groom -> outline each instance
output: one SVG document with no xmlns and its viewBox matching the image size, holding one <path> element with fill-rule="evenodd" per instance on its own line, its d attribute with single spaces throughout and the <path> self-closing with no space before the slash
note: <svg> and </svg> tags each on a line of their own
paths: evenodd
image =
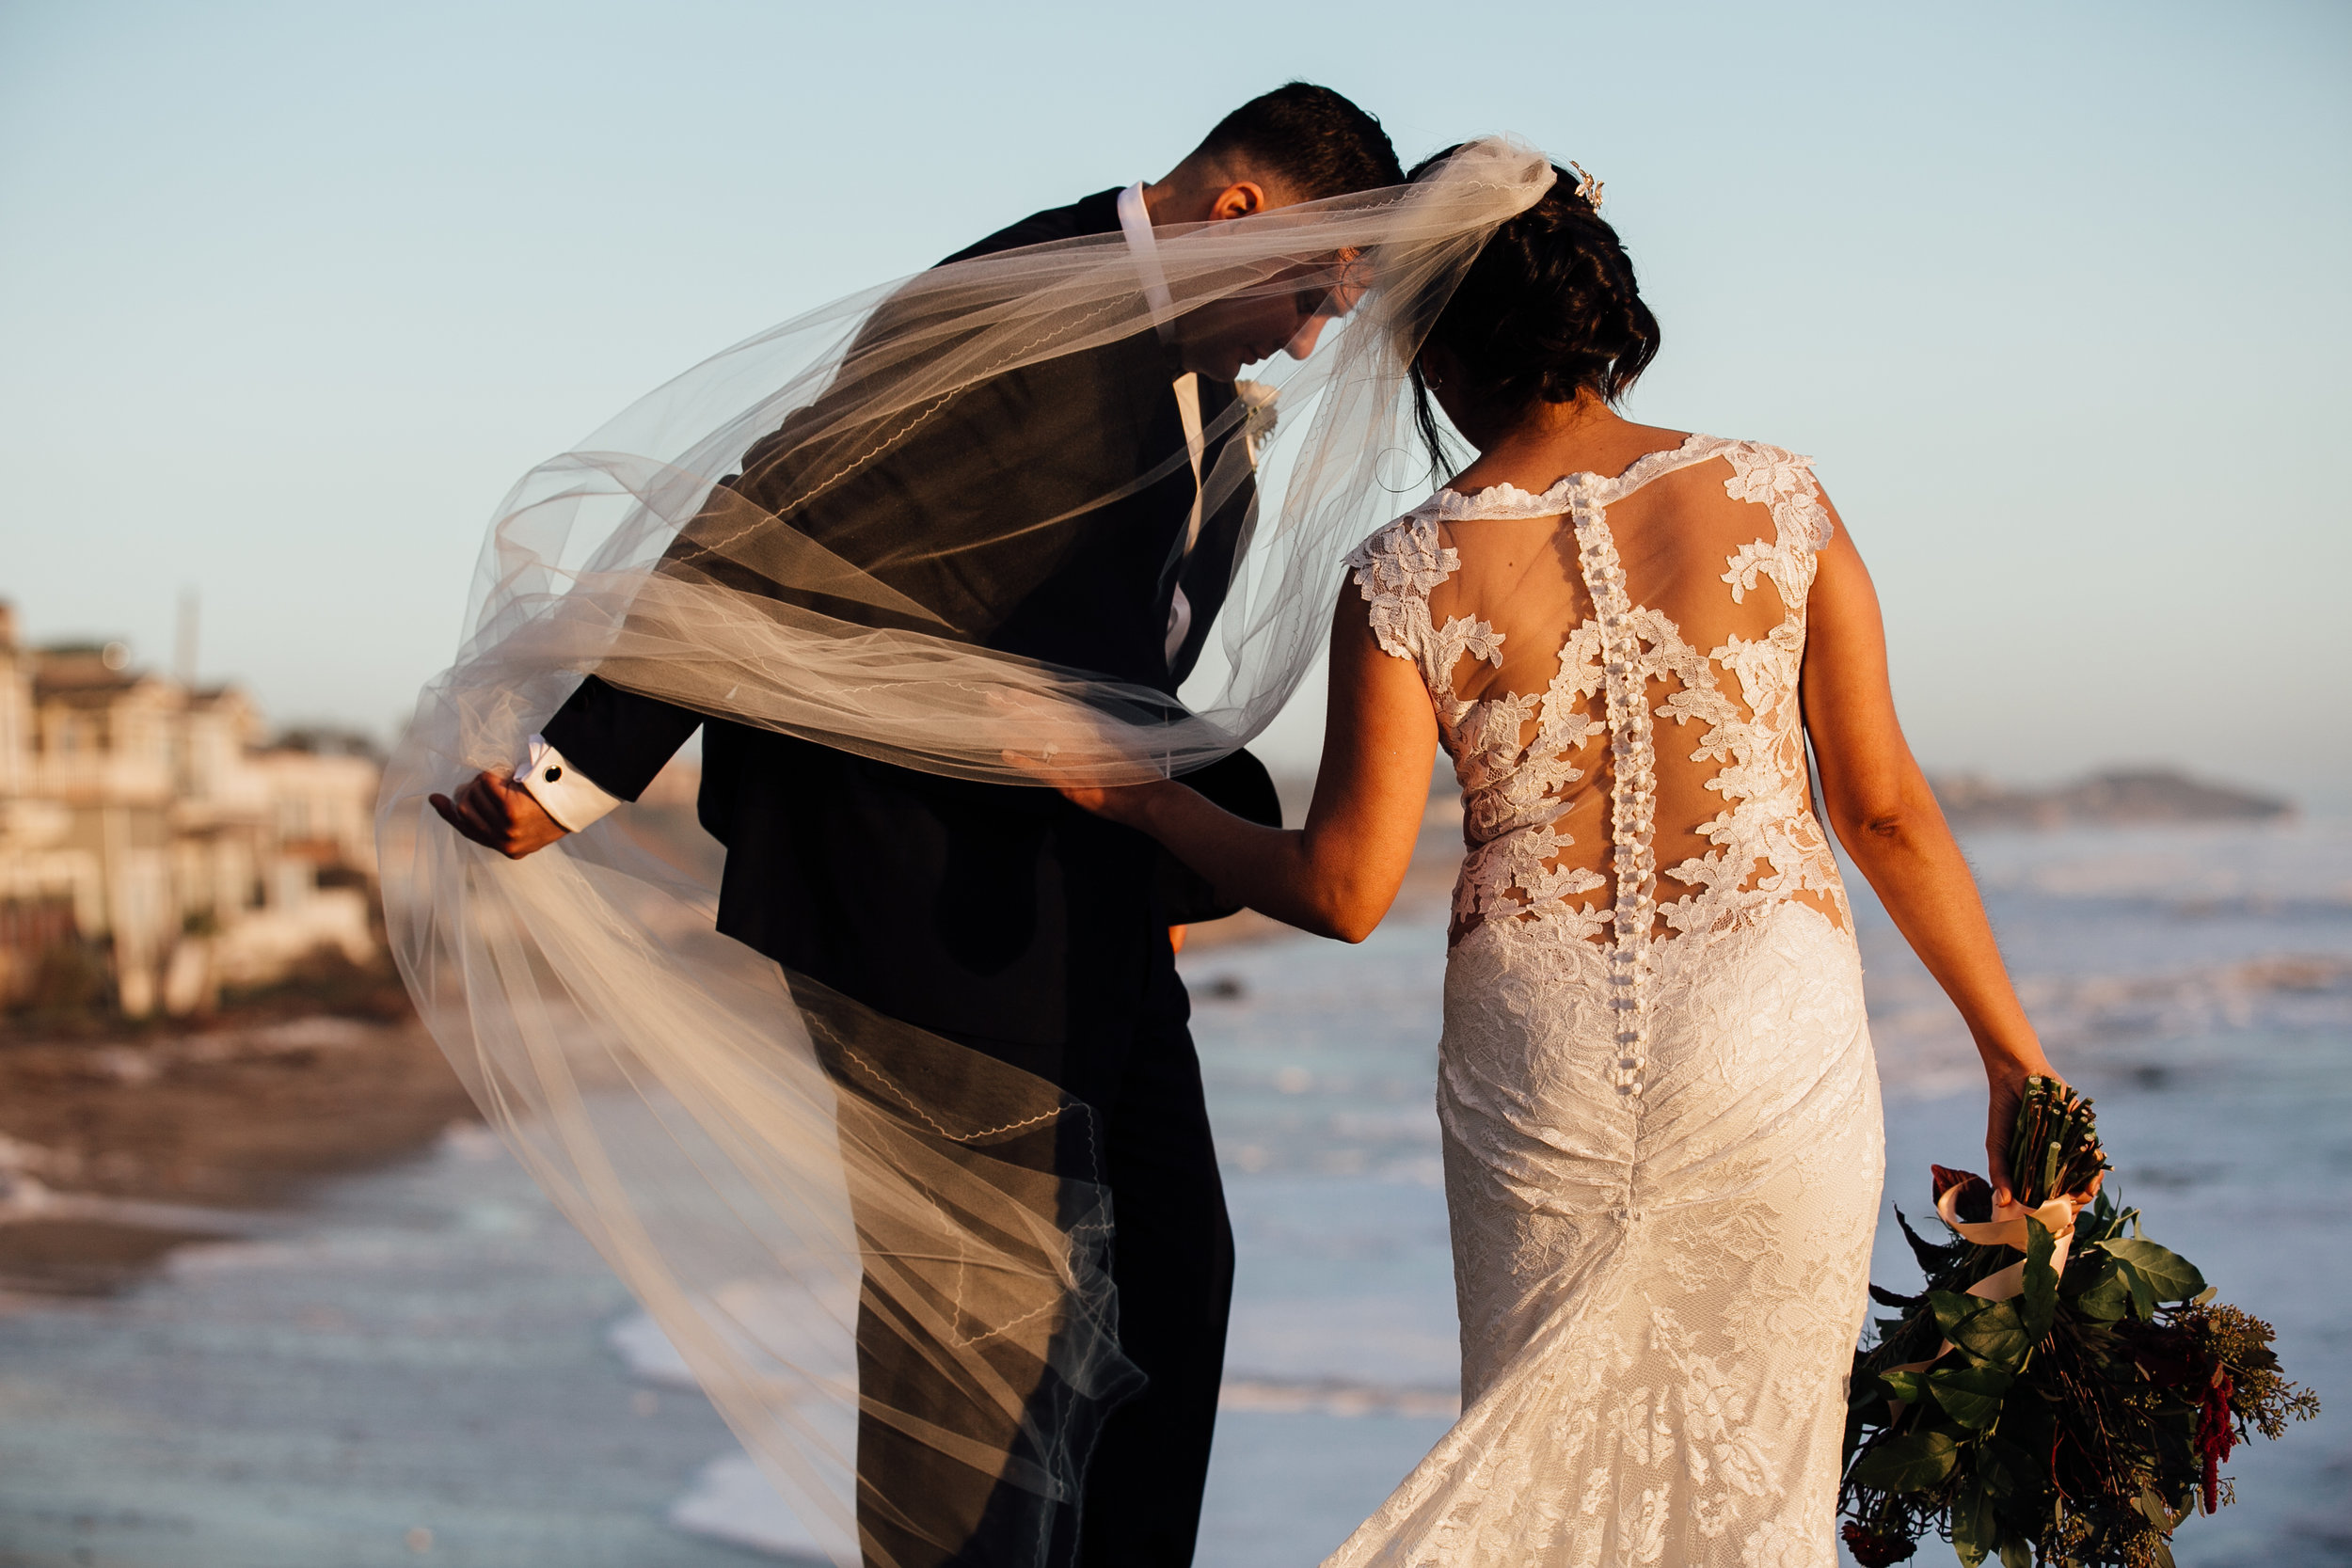
<svg viewBox="0 0 2352 1568">
<path fill-rule="evenodd" d="M 697 726 L 705 730 L 700 819 L 726 847 L 718 929 L 869 1007 L 1035 1073 L 1093 1108 L 1104 1132 L 1103 1175 L 1112 1193 L 1120 1344 L 1149 1385 L 1108 1418 L 1086 1475 L 1076 1560 L 1090 1568 L 1149 1568 L 1190 1562 L 1218 1396 L 1233 1251 L 1168 927 L 1232 911 L 1143 836 L 1079 811 L 1051 790 L 949 780 L 674 706 L 590 675 L 551 718 L 512 777 L 485 772 L 434 805 L 467 837 L 519 858 L 634 800 Z M 1240 367 L 1281 350 L 1306 357 L 1326 322 L 1350 302 L 1315 293 L 1208 307 L 1157 339 L 1148 330 L 1117 345 L 1125 406 L 978 426 L 972 438 L 1000 443 L 1050 493 L 1054 468 L 1140 480 L 1175 451 L 1192 461 L 1087 514 L 1025 595 L 980 637 L 989 648 L 1174 691 L 1193 668 L 1231 581 L 1250 500 L 1248 483 L 1204 515 L 1202 482 L 1238 435 L 1202 436 L 1232 404 Z M 1235 109 L 1166 177 L 1031 215 L 947 259 L 952 261 L 1077 236 L 1122 232 L 1151 278 L 1154 227 L 1239 219 L 1272 208 L 1403 182 L 1401 167 L 1376 120 L 1330 89 L 1295 82 Z M 1008 1563 L 1010 1544 L 992 1539 L 985 1511 L 947 1498 L 932 1519 L 910 1517 L 859 1487 L 868 1557 L 905 1568 Z M 1279 826 L 1279 812 L 1263 766 L 1240 752 L 1186 780 L 1239 814 Z M 859 1429 L 860 1478 L 937 1462 L 870 1419 Z M 861 1379 L 904 1380 L 906 1353 L 861 1336 Z M 946 498 L 940 515 L 986 510 L 989 497 Z M 1063 445 L 1040 447 L 1034 429 L 1059 427 Z M 919 499 L 920 475 L 898 475 Z"/>
</svg>

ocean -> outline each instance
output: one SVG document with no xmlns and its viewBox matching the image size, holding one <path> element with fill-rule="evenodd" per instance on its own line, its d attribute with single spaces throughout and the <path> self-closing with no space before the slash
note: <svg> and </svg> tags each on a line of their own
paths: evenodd
<svg viewBox="0 0 2352 1568">
<path fill-rule="evenodd" d="M 2238 1451 L 2238 1506 L 2184 1528 L 2175 1553 L 2183 1566 L 2352 1563 L 2352 823 L 1979 833 L 1967 843 L 2013 974 L 2055 1064 L 2097 1101 L 2118 1194 L 2145 1210 L 2148 1233 L 2199 1262 L 2226 1298 L 2274 1322 L 2289 1375 L 2336 1398 L 2323 1418 Z M 1306 942 L 1204 952 L 1185 964 L 1238 1235 L 1240 1288 L 1201 1562 L 1252 1568 L 1313 1562 L 1368 1513 L 1448 1423 L 1426 1406 L 1453 1392 L 1455 1331 L 1432 1094 L 1443 911 L 1424 908 L 1386 925 L 1359 950 Z M 1984 1082 L 1964 1028 L 1858 878 L 1851 877 L 1888 1125 L 1886 1194 L 1873 1278 L 1904 1289 L 1919 1277 L 1892 1221 L 1896 1204 L 1916 1220 L 1930 1209 L 1929 1164 L 1983 1168 Z M 1931 1542 L 1917 1561 L 1950 1560 Z"/>
<path fill-rule="evenodd" d="M 521 1568 L 686 1567 L 777 1560 L 793 1531 L 621 1290 L 486 1133 L 457 1129 L 424 1159 L 328 1187 L 298 1212 L 251 1217 L 247 1240 L 182 1250 L 152 1282 L 110 1301 L 17 1301 L 0 1312 L 0 1564 L 102 1563 L 157 1568 L 348 1568 L 429 1561 Z M 2238 1506 L 2185 1527 L 2175 1547 L 2183 1568 L 2352 1563 L 2352 821 L 1974 834 L 1967 843 L 2027 1005 L 2057 1064 L 2097 1101 L 2120 1194 L 2145 1210 L 2148 1233 L 2198 1261 L 2226 1298 L 2275 1322 L 2288 1371 L 2329 1401 L 2324 1417 L 2237 1454 Z M 1240 1265 L 1226 1390 L 1198 1561 L 1207 1568 L 1302 1568 L 1333 1547 L 1447 1427 L 1455 1402 L 1455 1329 L 1432 1092 L 1443 958 L 1443 907 L 1407 903 L 1359 948 L 1298 938 L 1197 948 L 1183 958 L 1237 1235 Z M 1864 890 L 1856 909 L 1888 1121 L 1888 1194 L 1874 1277 L 1899 1288 L 1916 1279 L 1891 1216 L 1928 1209 L 1927 1164 L 1981 1165 L 1982 1085 L 1965 1032 Z"/>
</svg>

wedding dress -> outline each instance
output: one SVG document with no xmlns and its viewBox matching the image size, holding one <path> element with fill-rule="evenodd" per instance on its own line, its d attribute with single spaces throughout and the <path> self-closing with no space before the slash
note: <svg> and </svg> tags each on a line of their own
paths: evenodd
<svg viewBox="0 0 2352 1568">
<path fill-rule="evenodd" d="M 1577 473 L 1537 496 L 1509 486 L 1438 495 L 1373 536 L 1350 560 L 1380 646 L 1424 675 L 1463 790 L 1469 850 L 1456 890 L 1438 1096 L 1461 1319 L 1464 1412 L 1458 1423 L 1329 1563 L 1829 1568 L 1848 1370 L 1862 1315 L 1883 1164 L 1883 1127 L 1851 919 L 1834 857 L 1811 806 L 1799 695 L 1807 592 L 1832 525 L 1805 460 L 1760 444 L 1697 436 L 1612 478 Z"/>
</svg>

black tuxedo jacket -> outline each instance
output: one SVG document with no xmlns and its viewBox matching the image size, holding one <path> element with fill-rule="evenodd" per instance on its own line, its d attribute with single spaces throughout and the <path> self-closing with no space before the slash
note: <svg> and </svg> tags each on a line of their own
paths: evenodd
<svg viewBox="0 0 2352 1568">
<path fill-rule="evenodd" d="M 945 779 L 682 708 L 591 675 L 542 729 L 549 743 L 606 792 L 633 800 L 697 726 L 706 728 L 699 819 L 726 847 L 718 928 L 795 970 L 898 1019 L 968 1040 L 1004 1042 L 1028 1066 L 1064 1083 L 1090 1074 L 1058 1070 L 1064 1048 L 1123 1040 L 1135 1026 L 1165 925 L 1220 914 L 1207 887 L 1140 834 L 1085 814 L 1047 789 Z M 795 522 L 991 648 L 1104 673 L 1170 693 L 1192 667 L 1226 594 L 1248 515 L 1248 487 L 1204 522 L 1189 558 L 1177 555 L 1197 491 L 1190 466 L 1058 527 L 938 562 L 874 534 L 953 537 L 1018 503 L 1025 517 L 1052 516 L 1129 482 L 1184 448 L 1172 354 L 1150 331 L 971 388 L 860 477 L 854 508 Z M 1025 218 L 947 261 L 1119 229 L 1114 190 Z M 1279 826 L 1279 809 L 1263 767 L 1242 752 L 1187 779 L 1234 812 Z M 1172 662 L 1164 650 L 1172 594 L 1180 581 L 1192 609 L 1191 631 Z M 1236 396 L 1232 384 L 1200 381 L 1201 420 L 1212 424 Z M 757 446 L 733 484 L 755 499 Z M 974 574 L 988 579 L 985 594 L 958 596 Z M 951 454 L 954 488 L 934 482 Z M 1219 456 L 1220 439 L 1202 457 L 1204 474 Z"/>
</svg>

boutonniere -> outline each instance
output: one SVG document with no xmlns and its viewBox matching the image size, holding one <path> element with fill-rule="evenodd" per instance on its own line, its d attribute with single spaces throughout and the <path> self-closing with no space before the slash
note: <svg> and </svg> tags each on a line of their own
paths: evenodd
<svg viewBox="0 0 2352 1568">
<path fill-rule="evenodd" d="M 1248 457 L 1253 468 L 1257 467 L 1263 446 L 1276 428 L 1279 416 L 1277 403 L 1279 388 L 1268 384 L 1242 378 L 1234 383 L 1236 394 L 1244 408 L 1243 435 Z"/>
</svg>

